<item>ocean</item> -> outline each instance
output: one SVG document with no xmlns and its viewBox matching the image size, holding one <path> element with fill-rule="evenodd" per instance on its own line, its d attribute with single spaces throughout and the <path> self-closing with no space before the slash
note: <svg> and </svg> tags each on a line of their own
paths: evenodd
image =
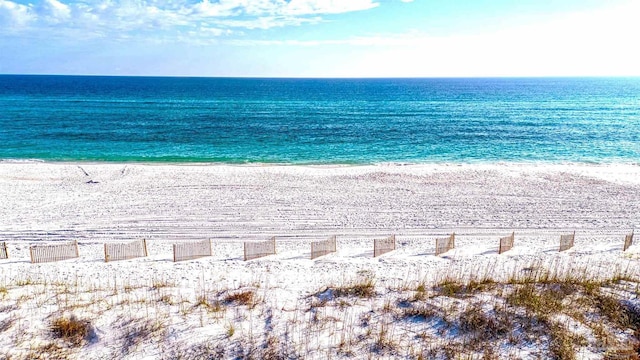
<svg viewBox="0 0 640 360">
<path fill-rule="evenodd" d="M 640 78 L 560 78 L 304 79 L 126 77 L 16 75 L 0 75 L 0 160 L 5 161 L 41 160 L 48 161 L 260 163 L 311 164 L 537 162 L 640 163 Z"/>
</svg>

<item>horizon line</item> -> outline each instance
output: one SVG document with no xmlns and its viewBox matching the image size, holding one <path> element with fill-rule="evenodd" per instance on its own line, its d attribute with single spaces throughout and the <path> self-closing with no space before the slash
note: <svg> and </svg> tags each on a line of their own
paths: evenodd
<svg viewBox="0 0 640 360">
<path fill-rule="evenodd" d="M 0 76 L 34 76 L 79 77 L 108 77 L 163 78 L 187 78 L 210 79 L 274 79 L 327 80 L 373 80 L 396 79 L 546 79 L 554 78 L 559 79 L 598 78 L 640 78 L 640 75 L 515 75 L 503 76 L 499 75 L 487 76 L 383 76 L 355 77 L 325 76 L 327 77 L 319 76 L 217 76 L 195 75 L 141 75 L 109 74 L 74 74 L 52 73 L 0 73 Z"/>
</svg>

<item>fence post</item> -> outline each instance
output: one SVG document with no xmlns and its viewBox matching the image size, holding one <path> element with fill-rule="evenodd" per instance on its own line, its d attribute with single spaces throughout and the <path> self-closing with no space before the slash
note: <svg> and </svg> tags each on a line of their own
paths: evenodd
<svg viewBox="0 0 640 360">
<path fill-rule="evenodd" d="M 377 255 L 377 242 L 375 238 L 374 241 L 374 253 L 373 257 L 376 257 Z"/>
<path fill-rule="evenodd" d="M 276 254 L 276 237 L 274 236 L 272 237 L 273 245 L 273 254 Z"/>
<path fill-rule="evenodd" d="M 33 248 L 31 245 L 29 249 L 30 253 L 31 263 L 34 263 L 34 261 Z"/>
<path fill-rule="evenodd" d="M 8 258 L 9 258 L 8 250 L 7 247 L 6 242 L 3 242 L 4 249 L 4 253 L 7 259 Z"/>
<path fill-rule="evenodd" d="M 105 262 L 108 262 L 109 261 L 108 256 L 107 244 L 105 242 L 104 246 Z"/>
<path fill-rule="evenodd" d="M 146 239 L 143 238 L 143 244 L 144 256 L 147 257 L 148 255 L 147 246 Z"/>
<path fill-rule="evenodd" d="M 559 249 L 559 252 L 563 251 L 562 250 L 563 245 L 562 247 L 562 245 L 563 235 L 561 234 Z"/>
<path fill-rule="evenodd" d="M 173 261 L 176 262 L 176 253 L 177 247 L 176 249 L 177 245 L 175 244 L 173 244 Z"/>
<path fill-rule="evenodd" d="M 247 243 L 245 242 L 243 243 L 244 251 L 244 261 L 247 261 Z"/>
<path fill-rule="evenodd" d="M 209 255 L 212 256 L 212 242 L 210 238 L 209 240 L 209 244 L 208 242 L 209 248 Z"/>
<path fill-rule="evenodd" d="M 79 257 L 79 253 L 78 242 L 77 240 L 74 240 L 75 249 L 76 257 Z"/>
<path fill-rule="evenodd" d="M 623 251 L 625 251 L 632 245 L 634 233 L 634 229 L 633 228 L 631 234 L 625 235 L 625 238 L 623 247 Z"/>
</svg>

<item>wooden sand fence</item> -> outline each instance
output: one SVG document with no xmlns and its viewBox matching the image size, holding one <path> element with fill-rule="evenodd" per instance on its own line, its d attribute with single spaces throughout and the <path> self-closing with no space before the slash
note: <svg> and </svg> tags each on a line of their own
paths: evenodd
<svg viewBox="0 0 640 360">
<path fill-rule="evenodd" d="M 376 257 L 396 249 L 396 240 L 395 235 L 392 235 L 383 239 L 374 239 L 374 257 Z"/>
<path fill-rule="evenodd" d="M 126 243 L 104 243 L 105 262 L 125 260 L 142 257 L 147 257 L 148 255 L 146 240 L 142 239 Z"/>
<path fill-rule="evenodd" d="M 190 260 L 198 258 L 212 256 L 212 245 L 210 240 L 204 240 L 200 241 L 184 242 L 173 244 L 173 262 L 181 261 Z"/>
<path fill-rule="evenodd" d="M 2 242 L 1 244 L 0 242 L 0 259 L 8 259 L 8 252 L 6 244 L 6 242 Z"/>
<path fill-rule="evenodd" d="M 32 263 L 39 263 L 60 261 L 79 257 L 78 245 L 77 240 L 63 244 L 45 245 L 31 245 L 29 249 Z"/>
<path fill-rule="evenodd" d="M 315 241 L 311 243 L 311 259 L 313 259 L 332 253 L 336 252 L 336 236 L 332 236 L 327 239 L 322 241 Z"/>
<path fill-rule="evenodd" d="M 257 242 L 244 242 L 244 259 L 245 261 L 276 254 L 276 241 L 274 235 L 270 240 Z"/>
<path fill-rule="evenodd" d="M 631 233 L 625 236 L 625 240 L 624 244 L 623 251 L 625 251 L 633 244 L 633 240 L 634 232 L 632 231 Z"/>
<path fill-rule="evenodd" d="M 561 252 L 569 249 L 573 247 L 574 245 L 575 236 L 575 232 L 574 230 L 573 234 L 569 234 L 561 235 L 560 241 L 559 252 Z"/>
<path fill-rule="evenodd" d="M 446 252 L 455 248 L 455 233 L 452 233 L 451 235 L 445 238 L 437 238 L 436 241 L 435 255 L 438 256 Z"/>
<path fill-rule="evenodd" d="M 500 238 L 499 249 L 499 254 L 501 254 L 507 251 L 512 249 L 514 242 L 514 232 L 509 236 Z"/>
</svg>

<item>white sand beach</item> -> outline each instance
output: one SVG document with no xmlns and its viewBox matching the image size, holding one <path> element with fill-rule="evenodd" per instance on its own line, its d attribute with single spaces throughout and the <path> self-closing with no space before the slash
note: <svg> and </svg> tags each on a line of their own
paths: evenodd
<svg viewBox="0 0 640 360">
<path fill-rule="evenodd" d="M 352 166 L 261 166 L 101 164 L 3 163 L 0 167 L 0 184 L 2 231 L 11 240 L 37 241 L 70 238 L 93 240 L 115 240 L 141 236 L 156 240 L 173 240 L 208 237 L 222 239 L 262 238 L 272 235 L 297 236 L 321 236 L 325 234 L 385 234 L 391 232 L 426 235 L 445 233 L 449 230 L 475 232 L 483 229 L 508 230 L 573 230 L 591 233 L 624 232 L 640 222 L 640 167 L 633 165 L 404 165 Z"/>
<path fill-rule="evenodd" d="M 424 282 L 434 284 L 452 274 L 464 278 L 476 276 L 479 270 L 502 280 L 532 264 L 545 264 L 566 272 L 583 271 L 598 277 L 616 271 L 640 278 L 640 249 L 637 244 L 622 252 L 623 237 L 640 224 L 640 166 L 629 164 L 387 164 L 364 166 L 328 166 L 120 164 L 5 162 L 0 164 L 0 242 L 6 241 L 10 257 L 0 261 L 0 357 L 26 358 L 52 343 L 48 322 L 56 314 L 69 314 L 91 320 L 94 333 L 82 348 L 54 348 L 68 358 L 171 358 L 174 350 L 197 359 L 197 345 L 216 338 L 215 348 L 225 357 L 237 357 L 229 350 L 250 339 L 262 345 L 272 333 L 305 358 L 370 357 L 354 343 L 352 353 L 337 351 L 347 328 L 359 329 L 362 313 L 383 308 L 394 290 Z M 349 299 L 351 308 L 323 308 L 323 316 L 335 318 L 326 328 L 308 328 L 309 302 L 325 289 L 362 278 L 374 279 L 377 295 L 371 299 Z M 78 240 L 80 258 L 45 264 L 29 264 L 29 245 L 54 242 Z M 230 307 L 222 313 L 198 307 L 206 296 L 216 297 L 241 289 L 252 289 L 261 302 L 253 309 Z M 410 358 L 420 351 L 420 340 L 406 337 L 407 331 L 436 331 L 437 325 L 426 323 L 409 324 L 392 332 L 400 344 L 394 351 L 379 351 L 375 357 Z M 105 263 L 103 244 L 146 238 L 150 253 L 147 258 Z M 214 256 L 173 264 L 171 245 L 178 241 L 211 239 Z M 266 240 L 276 235 L 278 254 L 248 262 L 243 261 L 243 241 Z M 532 342 L 529 346 L 501 344 L 499 358 L 544 358 L 545 346 Z M 309 261 L 310 242 L 333 235 L 337 235 L 337 253 Z M 397 250 L 373 259 L 373 239 L 394 234 L 397 239 Z M 456 248 L 439 257 L 434 256 L 434 240 L 456 232 Z M 515 232 L 515 248 L 504 254 L 498 255 L 498 238 Z M 559 254 L 559 235 L 576 231 L 575 247 Z M 579 349 L 582 358 L 602 358 L 604 350 L 587 346 Z M 150 327 L 137 342 L 128 343 L 124 332 Z M 625 342 L 630 334 L 618 333 L 618 341 Z"/>
</svg>

